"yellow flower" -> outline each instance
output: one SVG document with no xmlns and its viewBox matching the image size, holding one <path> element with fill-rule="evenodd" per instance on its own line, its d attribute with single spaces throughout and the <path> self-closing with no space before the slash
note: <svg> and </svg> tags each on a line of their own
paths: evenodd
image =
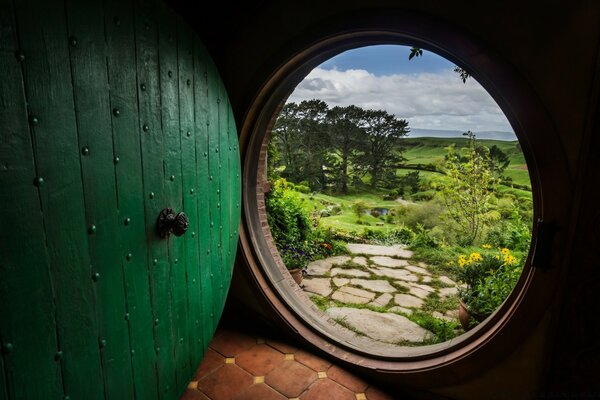
<svg viewBox="0 0 600 400">
<path fill-rule="evenodd" d="M 486 249 L 490 249 L 492 246 L 489 244 L 484 244 L 483 243 L 482 248 Z"/>
<path fill-rule="evenodd" d="M 480 253 L 477 253 L 475 252 L 470 254 L 469 259 L 470 262 L 475 262 L 482 261 L 483 259 Z"/>
<path fill-rule="evenodd" d="M 507 248 L 502 248 L 501 251 L 502 254 L 506 256 L 506 255 L 510 254 L 510 250 Z"/>
<path fill-rule="evenodd" d="M 500 260 L 500 256 L 496 255 L 495 258 L 496 260 Z"/>
<path fill-rule="evenodd" d="M 458 259 L 458 264 L 460 267 L 464 267 L 464 266 L 467 262 L 466 258 L 464 257 L 466 256 L 460 255 Z"/>
</svg>

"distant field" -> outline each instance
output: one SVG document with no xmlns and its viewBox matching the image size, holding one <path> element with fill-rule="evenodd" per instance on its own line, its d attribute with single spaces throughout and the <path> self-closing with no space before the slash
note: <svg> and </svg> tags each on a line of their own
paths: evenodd
<svg viewBox="0 0 600 400">
<path fill-rule="evenodd" d="M 455 143 L 457 148 L 464 147 L 468 144 L 466 138 L 424 138 L 407 138 L 403 139 L 402 144 L 405 148 L 403 155 L 406 159 L 405 164 L 434 164 L 442 161 L 447 152 L 447 147 Z M 478 142 L 488 147 L 495 145 L 501 150 L 509 156 L 510 163 L 504 174 L 513 179 L 515 184 L 530 186 L 531 185 L 524 156 L 522 152 L 518 150 L 518 141 L 478 140 Z M 400 173 L 407 170 L 400 170 Z M 425 176 L 424 172 L 421 173 Z"/>
</svg>

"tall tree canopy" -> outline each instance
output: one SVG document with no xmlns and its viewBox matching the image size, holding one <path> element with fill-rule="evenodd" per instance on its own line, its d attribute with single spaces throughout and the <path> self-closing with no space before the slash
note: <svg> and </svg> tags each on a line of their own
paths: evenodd
<svg viewBox="0 0 600 400">
<path fill-rule="evenodd" d="M 386 174 L 394 171 L 400 161 L 402 161 L 400 139 L 409 132 L 408 123 L 383 110 L 365 110 L 355 105 L 329 108 L 325 102 L 313 99 L 296 103 L 288 103 L 284 106 L 277 119 L 272 132 L 272 138 L 277 144 L 282 170 L 281 175 L 293 182 L 307 181 L 313 191 L 331 187 L 343 193 L 347 192 L 351 178 L 368 174 L 374 187 L 382 183 Z"/>
</svg>

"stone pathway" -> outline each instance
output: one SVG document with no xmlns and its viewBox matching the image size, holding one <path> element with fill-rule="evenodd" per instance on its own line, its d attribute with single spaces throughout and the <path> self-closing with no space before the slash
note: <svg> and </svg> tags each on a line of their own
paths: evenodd
<svg viewBox="0 0 600 400">
<path fill-rule="evenodd" d="M 303 290 L 322 306 L 326 303 L 325 312 L 341 324 L 354 331 L 377 341 L 394 344 L 417 344 L 434 340 L 436 336 L 410 319 L 417 312 L 445 321 L 458 323 L 457 317 L 458 299 L 458 284 L 448 277 L 437 274 L 427 265 L 412 260 L 413 253 L 400 245 L 388 246 L 357 244 L 347 244 L 350 256 L 338 256 L 312 262 L 308 266 L 303 282 Z M 435 310 L 435 304 L 441 308 Z"/>
</svg>

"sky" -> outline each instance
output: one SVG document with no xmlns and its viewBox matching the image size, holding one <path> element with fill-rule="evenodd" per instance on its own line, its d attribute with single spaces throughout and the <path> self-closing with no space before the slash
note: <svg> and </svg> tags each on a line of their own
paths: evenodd
<svg viewBox="0 0 600 400">
<path fill-rule="evenodd" d="M 287 101 L 297 102 L 315 98 L 327 102 L 330 107 L 354 104 L 366 109 L 383 109 L 407 121 L 417 137 L 418 130 L 471 131 L 477 133 L 479 138 L 503 138 L 508 141 L 516 139 L 512 129 L 503 113 L 488 93 L 472 78 L 463 83 L 458 74 L 453 71 L 455 65 L 442 57 L 424 50 L 423 56 L 408 60 L 410 47 L 395 45 L 377 45 L 349 50 L 328 60 L 317 67 L 298 85 Z"/>
</svg>

